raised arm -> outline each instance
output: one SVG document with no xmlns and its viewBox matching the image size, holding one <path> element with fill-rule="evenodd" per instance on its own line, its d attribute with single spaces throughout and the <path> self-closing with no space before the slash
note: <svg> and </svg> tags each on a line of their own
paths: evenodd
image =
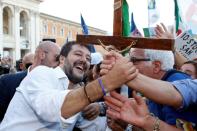
<svg viewBox="0 0 197 131">
<path fill-rule="evenodd" d="M 181 95 L 174 87 L 171 83 L 159 80 L 153 79 L 144 75 L 140 74 L 136 77 L 136 78 L 131 81 L 127 83 L 129 87 L 143 94 L 148 98 L 158 103 L 167 105 L 171 106 L 175 108 L 177 108 L 181 107 L 182 103 L 183 100 Z"/>
<path fill-rule="evenodd" d="M 98 79 L 92 82 L 91 82 L 84 87 L 79 88 L 75 90 L 70 91 L 67 96 L 66 96 L 63 104 L 61 110 L 61 114 L 64 118 L 68 118 L 72 116 L 83 109 L 86 106 L 92 102 L 102 97 L 105 94 L 102 92 L 108 92 L 117 88 L 121 85 L 136 77 L 136 70 L 132 63 L 127 60 L 128 59 L 123 58 L 118 60 L 117 60 L 115 65 L 113 66 L 112 70 L 110 70 L 108 74 L 105 75 L 100 78 L 101 82 L 99 85 Z"/>
<path fill-rule="evenodd" d="M 155 29 L 156 34 L 156 38 L 166 38 L 173 39 L 174 37 L 174 35 L 167 30 L 166 26 L 162 23 L 160 24 L 162 25 L 157 25 Z M 180 68 L 184 62 L 188 61 L 187 60 L 183 55 L 178 52 L 179 51 L 174 50 L 173 53 L 174 55 L 176 68 Z"/>
<path fill-rule="evenodd" d="M 164 104 L 178 108 L 182 105 L 183 101 L 183 99 L 180 93 L 175 89 L 171 83 L 162 81 L 160 80 L 153 79 L 149 77 L 143 75 L 139 73 L 136 78 L 128 82 L 127 83 L 128 86 L 133 89 L 137 91 L 142 93 L 143 95 L 152 100 L 161 104 Z M 108 55 L 109 56 L 105 59 L 104 60 L 101 66 L 101 74 L 106 74 L 110 70 L 113 65 L 115 61 L 111 60 L 110 57 L 112 56 Z M 116 57 L 116 59 L 122 58 L 120 57 Z"/>
</svg>

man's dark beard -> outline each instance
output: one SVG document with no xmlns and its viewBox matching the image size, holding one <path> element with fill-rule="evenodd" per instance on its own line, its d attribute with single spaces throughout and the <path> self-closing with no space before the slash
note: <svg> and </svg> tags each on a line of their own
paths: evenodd
<svg viewBox="0 0 197 131">
<path fill-rule="evenodd" d="M 78 61 L 74 62 L 73 67 L 70 66 L 70 64 L 67 64 L 65 68 L 66 68 L 65 72 L 69 80 L 74 84 L 76 84 L 82 82 L 84 79 L 84 75 L 82 78 L 76 77 L 73 73 L 73 68 L 79 64 L 83 64 L 84 68 L 84 70 L 87 70 L 87 64 L 85 63 L 79 62 L 81 61 Z M 84 74 L 85 76 L 85 71 Z"/>
<path fill-rule="evenodd" d="M 80 78 L 82 79 L 75 77 L 73 74 L 72 76 L 73 72 L 72 70 L 72 73 L 66 73 L 67 76 L 70 81 L 74 84 L 75 84 L 79 83 L 83 81 L 83 78 Z"/>
</svg>

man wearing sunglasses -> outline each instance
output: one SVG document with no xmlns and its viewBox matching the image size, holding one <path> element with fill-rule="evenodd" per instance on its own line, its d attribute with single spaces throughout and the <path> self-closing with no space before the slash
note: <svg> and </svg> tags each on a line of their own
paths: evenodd
<svg viewBox="0 0 197 131">
<path fill-rule="evenodd" d="M 130 60 L 132 61 L 139 71 L 141 73 L 152 78 L 171 82 L 177 80 L 185 79 L 190 78 L 189 76 L 181 72 L 177 71 L 173 69 L 174 61 L 174 57 L 172 53 L 173 52 L 165 51 L 160 51 L 144 49 L 131 49 L 129 54 L 130 56 Z M 150 100 L 147 102 L 150 112 L 151 112 L 162 120 L 172 125 L 176 125 L 176 119 L 182 117 L 186 117 L 189 112 L 187 111 L 180 113 L 179 113 L 174 109 L 170 107 L 158 104 Z M 193 120 L 191 116 L 186 118 L 189 118 L 187 119 L 192 121 Z M 151 94 L 154 95 L 158 95 L 156 94 Z"/>
</svg>

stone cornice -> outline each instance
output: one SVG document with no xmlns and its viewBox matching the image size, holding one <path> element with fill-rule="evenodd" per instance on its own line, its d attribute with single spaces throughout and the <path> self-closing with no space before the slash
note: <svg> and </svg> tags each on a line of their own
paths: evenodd
<svg viewBox="0 0 197 131">
<path fill-rule="evenodd" d="M 56 21 L 67 24 L 71 26 L 75 26 L 76 27 L 81 28 L 81 24 L 73 21 L 68 20 L 58 17 L 43 13 L 40 13 L 40 18 L 42 19 L 46 19 L 53 20 L 55 22 Z M 88 27 L 90 31 L 92 31 L 99 32 L 103 34 L 107 34 L 107 32 L 103 30 L 89 26 Z"/>
<path fill-rule="evenodd" d="M 15 6 L 19 6 L 20 8 L 31 9 L 29 10 L 39 11 L 39 4 L 43 1 L 41 0 L 18 0 L 18 2 L 17 2 L 14 0 L 2 0 L 2 2 L 7 4 Z"/>
</svg>

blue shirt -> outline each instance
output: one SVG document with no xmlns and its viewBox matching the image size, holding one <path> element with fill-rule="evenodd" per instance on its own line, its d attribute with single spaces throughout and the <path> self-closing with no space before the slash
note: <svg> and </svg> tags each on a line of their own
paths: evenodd
<svg viewBox="0 0 197 131">
<path fill-rule="evenodd" d="M 176 119 L 179 118 L 196 123 L 197 121 L 197 110 L 193 107 L 186 110 L 180 112 L 169 106 L 161 105 L 156 103 L 152 101 L 149 101 L 148 104 L 150 112 L 154 113 L 154 114 L 162 120 L 168 123 L 168 124 L 175 125 L 176 123 Z M 162 80 L 171 82 L 174 81 L 183 79 L 187 79 L 190 78 L 189 76 L 181 72 L 174 70 L 170 70 L 166 72 L 166 73 L 162 79 Z"/>
<path fill-rule="evenodd" d="M 190 104 L 190 106 L 193 105 L 197 105 L 197 79 L 194 80 L 188 79 L 184 80 L 183 80 L 172 82 L 172 83 L 177 90 L 179 91 L 183 98 L 183 102 L 182 107 L 184 109 L 189 107 Z"/>
</svg>

